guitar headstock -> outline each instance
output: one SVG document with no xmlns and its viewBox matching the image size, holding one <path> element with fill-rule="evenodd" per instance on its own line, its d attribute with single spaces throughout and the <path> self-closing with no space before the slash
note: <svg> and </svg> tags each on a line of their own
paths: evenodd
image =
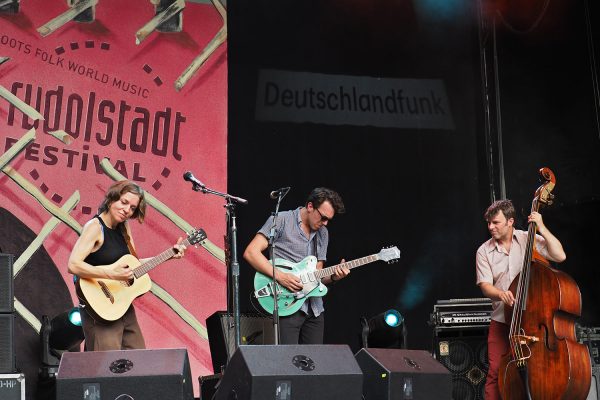
<svg viewBox="0 0 600 400">
<path fill-rule="evenodd" d="M 556 183 L 556 179 L 554 174 L 548 167 L 544 167 L 539 170 L 540 175 L 540 179 L 543 183 L 536 191 L 534 200 L 536 200 L 539 205 L 550 205 L 553 203 L 554 195 L 551 193 L 554 188 Z"/>
<path fill-rule="evenodd" d="M 379 259 L 389 263 L 397 262 L 399 260 L 400 256 L 400 250 L 395 246 L 392 247 L 382 248 L 380 252 L 377 255 Z"/>
<path fill-rule="evenodd" d="M 191 245 L 194 245 L 206 239 L 208 237 L 207 236 L 204 230 L 200 228 L 193 230 L 190 234 L 189 233 L 187 239 Z"/>
</svg>

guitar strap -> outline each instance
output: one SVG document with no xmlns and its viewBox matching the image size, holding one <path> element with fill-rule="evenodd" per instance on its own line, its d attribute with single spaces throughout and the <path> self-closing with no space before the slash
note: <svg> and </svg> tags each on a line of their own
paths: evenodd
<svg viewBox="0 0 600 400">
<path fill-rule="evenodd" d="M 123 222 L 125 223 L 119 224 L 121 232 L 123 235 L 127 245 L 130 252 L 134 257 L 139 258 L 131 242 L 131 240 L 130 236 L 127 231 L 125 224 L 127 222 Z"/>
</svg>

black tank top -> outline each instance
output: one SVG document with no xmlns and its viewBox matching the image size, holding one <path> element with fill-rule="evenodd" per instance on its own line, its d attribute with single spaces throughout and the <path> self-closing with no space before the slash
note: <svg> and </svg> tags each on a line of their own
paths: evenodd
<svg viewBox="0 0 600 400">
<path fill-rule="evenodd" d="M 103 233 L 103 243 L 101 247 L 94 252 L 89 254 L 84 261 L 89 264 L 94 266 L 111 264 L 116 261 L 125 254 L 130 254 L 127 244 L 123 235 L 119 228 L 111 229 L 106 226 L 100 216 L 96 215 L 96 217 L 99 221 L 102 227 Z"/>
</svg>

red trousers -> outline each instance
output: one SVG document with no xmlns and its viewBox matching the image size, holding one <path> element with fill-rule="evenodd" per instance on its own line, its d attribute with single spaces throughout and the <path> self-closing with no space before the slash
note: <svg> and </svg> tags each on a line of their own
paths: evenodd
<svg viewBox="0 0 600 400">
<path fill-rule="evenodd" d="M 501 400 L 498 384 L 498 373 L 502 355 L 506 354 L 509 349 L 509 325 L 492 320 L 489 328 L 488 337 L 488 355 L 489 367 L 486 379 L 485 388 L 485 400 Z"/>
</svg>

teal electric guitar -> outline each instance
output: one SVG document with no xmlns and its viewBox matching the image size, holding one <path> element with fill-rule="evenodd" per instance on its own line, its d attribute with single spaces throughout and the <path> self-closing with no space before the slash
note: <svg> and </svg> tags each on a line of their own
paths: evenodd
<svg viewBox="0 0 600 400">
<path fill-rule="evenodd" d="M 397 261 L 400 257 L 400 251 L 396 246 L 389 248 L 383 248 L 379 253 L 319 270 L 316 269 L 317 261 L 316 256 L 309 256 L 297 263 L 290 262 L 282 259 L 275 259 L 275 265 L 278 271 L 294 274 L 299 277 L 303 285 L 303 289 L 295 293 L 278 284 L 277 301 L 279 316 L 288 316 L 299 310 L 308 297 L 324 296 L 328 290 L 326 286 L 321 283 L 321 279 L 335 274 L 335 267 L 340 266 L 350 269 L 381 260 L 390 263 Z M 272 313 L 274 309 L 273 286 L 272 279 L 257 271 L 254 281 L 254 295 L 260 304 L 267 312 Z"/>
</svg>

